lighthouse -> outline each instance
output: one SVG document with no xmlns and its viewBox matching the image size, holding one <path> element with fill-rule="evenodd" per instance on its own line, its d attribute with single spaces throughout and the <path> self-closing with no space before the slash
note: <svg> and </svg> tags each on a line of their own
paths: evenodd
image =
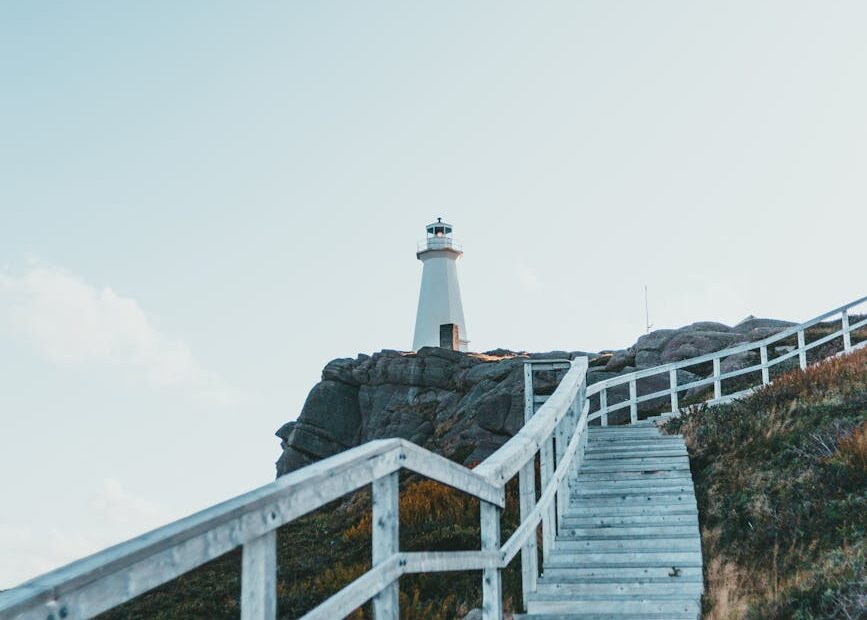
<svg viewBox="0 0 867 620">
<path fill-rule="evenodd" d="M 423 264 L 422 277 L 412 350 L 416 351 L 425 346 L 433 346 L 466 351 L 468 342 L 459 287 L 456 262 L 463 254 L 459 244 L 452 237 L 453 227 L 438 217 L 437 221 L 426 226 L 426 237 L 418 246 L 416 256 Z"/>
</svg>

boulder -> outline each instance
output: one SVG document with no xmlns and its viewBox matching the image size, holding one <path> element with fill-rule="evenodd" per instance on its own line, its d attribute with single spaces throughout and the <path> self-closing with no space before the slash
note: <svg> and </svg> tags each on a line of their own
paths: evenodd
<svg viewBox="0 0 867 620">
<path fill-rule="evenodd" d="M 669 339 L 661 353 L 661 359 L 663 363 L 679 361 L 727 348 L 747 340 L 742 334 L 732 332 L 695 330 L 691 331 L 680 332 Z"/>
<path fill-rule="evenodd" d="M 636 352 L 644 350 L 650 350 L 661 351 L 666 345 L 678 332 L 673 329 L 659 329 L 642 336 L 638 339 L 633 348 Z"/>
<path fill-rule="evenodd" d="M 611 372 L 617 372 L 628 366 L 635 365 L 636 355 L 635 351 L 631 349 L 615 351 L 608 359 L 608 361 L 605 366 L 605 370 Z"/>
</svg>

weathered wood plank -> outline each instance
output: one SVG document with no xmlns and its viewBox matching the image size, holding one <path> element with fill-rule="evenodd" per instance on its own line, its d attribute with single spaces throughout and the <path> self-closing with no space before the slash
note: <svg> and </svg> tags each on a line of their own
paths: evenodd
<svg viewBox="0 0 867 620">
<path fill-rule="evenodd" d="M 503 616 L 502 585 L 502 578 L 499 566 L 491 566 L 483 570 L 482 581 L 482 612 L 483 620 L 502 620 Z M 482 500 L 480 509 L 481 548 L 483 552 L 500 553 L 501 536 L 500 507 Z"/>
<path fill-rule="evenodd" d="M 521 549 L 521 567 L 523 599 L 526 604 L 530 593 L 535 592 L 538 575 L 538 560 L 535 530 L 539 520 L 535 520 L 532 525 L 533 535 L 525 536 Z M 534 506 L 536 502 L 535 477 L 535 465 L 534 460 L 529 460 L 519 472 L 519 499 L 520 519 L 522 524 L 530 522 L 531 513 L 534 513 Z"/>
<path fill-rule="evenodd" d="M 526 515 L 522 512 L 521 523 L 506 542 L 501 549 L 504 565 L 508 564 L 530 539 L 535 540 L 535 530 L 541 518 L 542 512 L 554 499 L 559 483 L 571 473 L 575 456 L 586 437 L 587 408 L 585 407 L 577 425 L 578 430 L 573 434 L 566 449 L 563 460 L 558 466 L 548 487 L 544 489 L 538 501 Z"/>
<path fill-rule="evenodd" d="M 243 545 L 242 560 L 241 620 L 267 620 L 276 618 L 277 609 L 276 598 L 276 530 L 270 530 L 263 535 Z"/>
<path fill-rule="evenodd" d="M 799 357 L 799 363 L 802 370 L 806 368 L 807 364 L 806 356 L 805 339 L 805 333 L 803 329 L 797 332 L 798 349 Z"/>
<path fill-rule="evenodd" d="M 501 507 L 505 506 L 505 493 L 503 486 L 494 484 L 476 472 L 437 454 L 431 452 L 407 440 L 399 440 L 402 451 L 402 466 L 409 470 L 452 487 Z"/>
<path fill-rule="evenodd" d="M 397 471 L 373 481 L 372 496 L 372 563 L 374 567 L 384 563 L 398 553 L 399 537 L 399 475 Z M 393 583 L 386 585 L 373 599 L 374 617 L 378 620 L 399 620 L 399 585 L 396 578 Z"/>
</svg>

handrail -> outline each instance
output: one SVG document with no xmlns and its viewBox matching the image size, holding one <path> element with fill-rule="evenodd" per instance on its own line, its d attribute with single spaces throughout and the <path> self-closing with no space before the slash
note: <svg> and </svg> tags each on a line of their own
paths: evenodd
<svg viewBox="0 0 867 620">
<path fill-rule="evenodd" d="M 582 397 L 588 359 L 582 358 L 570 362 L 535 360 L 527 365 L 545 369 L 570 368 L 550 399 L 518 433 L 473 471 L 403 439 L 374 440 L 303 468 L 259 488 L 45 574 L 0 595 L 0 619 L 90 618 L 129 600 L 235 548 L 243 547 L 242 578 L 242 619 L 273 618 L 276 613 L 275 578 L 275 529 L 364 486 L 373 485 L 374 567 L 304 616 L 307 620 L 332 618 L 349 612 L 373 598 L 376 617 L 397 618 L 397 579 L 407 573 L 460 570 L 483 570 L 486 576 L 485 592 L 498 583 L 510 547 L 501 547 L 499 539 L 499 514 L 505 504 L 505 484 L 520 471 L 532 470 L 537 451 L 568 419 L 578 397 Z M 452 487 L 479 499 L 482 506 L 483 547 L 482 551 L 401 553 L 397 548 L 398 506 L 397 474 L 403 468 Z M 508 545 L 524 545 L 539 522 L 538 514 L 549 505 L 567 473 L 581 434 L 570 432 L 572 447 L 543 491 L 542 506 L 531 515 L 532 527 L 526 525 L 510 537 Z M 488 593 L 486 617 L 502 617 L 501 596 Z"/>
<path fill-rule="evenodd" d="M 865 296 L 799 324 L 792 326 L 759 340 L 745 343 L 685 360 L 667 363 L 596 382 L 587 387 L 587 397 L 600 395 L 599 407 L 591 413 L 588 422 L 602 418 L 602 425 L 608 425 L 607 414 L 629 407 L 630 411 L 630 423 L 637 421 L 637 404 L 670 396 L 671 410 L 667 415 L 677 415 L 679 411 L 678 392 L 713 384 L 714 396 L 702 402 L 717 404 L 744 396 L 755 388 L 745 389 L 733 394 L 722 395 L 722 381 L 753 373 L 762 372 L 762 385 L 770 382 L 770 368 L 797 356 L 802 369 L 807 366 L 806 353 L 821 345 L 842 337 L 844 352 L 852 351 L 851 333 L 867 325 L 867 318 L 853 324 L 849 323 L 849 311 L 867 301 Z M 758 351 L 762 354 L 760 363 L 722 373 L 720 363 L 723 358 L 750 351 Z M 713 371 L 710 376 L 682 384 L 677 383 L 677 371 L 708 362 L 713 362 Z M 842 324 L 840 329 L 808 343 L 805 338 L 806 330 L 838 315 Z M 668 388 L 648 394 L 638 395 L 636 382 L 669 373 L 670 383 Z M 798 345 L 791 351 L 769 360 L 768 348 L 772 345 L 792 337 L 797 335 Z M 607 390 L 624 385 L 629 387 L 629 397 L 617 403 L 608 405 Z"/>
<path fill-rule="evenodd" d="M 501 570 L 521 551 L 523 595 L 535 590 L 538 575 L 536 533 L 541 523 L 544 556 L 550 552 L 568 496 L 570 478 L 583 458 L 588 422 L 599 419 L 606 425 L 608 412 L 630 407 L 630 422 L 637 422 L 638 404 L 670 395 L 672 416 L 678 413 L 678 392 L 713 383 L 715 396 L 706 403 L 722 402 L 746 393 L 721 395 L 722 380 L 761 370 L 763 383 L 770 382 L 770 367 L 796 356 L 804 369 L 808 350 L 842 336 L 844 353 L 862 347 L 865 343 L 852 346 L 851 333 L 867 325 L 867 318 L 850 325 L 848 310 L 867 301 L 867 296 L 761 340 L 689 359 L 635 372 L 587 386 L 587 357 L 570 360 L 527 360 L 524 365 L 525 395 L 525 423 L 520 431 L 472 471 L 403 439 L 374 440 L 303 468 L 259 488 L 38 577 L 0 595 L 0 620 L 46 620 L 89 618 L 133 598 L 235 548 L 243 547 L 241 610 L 242 620 L 276 617 L 276 528 L 367 485 L 372 485 L 373 568 L 303 616 L 307 620 L 329 620 L 348 613 L 372 599 L 376 618 L 394 620 L 398 617 L 398 580 L 403 574 L 461 570 L 482 570 L 483 618 L 500 620 L 503 614 Z M 398 547 L 399 507 L 398 474 L 403 468 L 450 486 L 480 500 L 481 550 L 475 551 L 401 553 Z M 520 524 L 505 543 L 501 542 L 500 515 L 505 503 L 505 486 L 517 474 L 519 478 Z M 551 396 L 541 397 L 533 394 L 534 371 L 568 370 Z M 730 355 L 759 349 L 762 363 L 722 374 L 720 360 Z M 713 375 L 681 386 L 677 382 L 677 369 L 713 361 Z M 807 344 L 805 334 L 807 329 L 839 313 L 842 328 Z M 670 388 L 639 396 L 637 387 L 640 380 L 666 373 L 670 376 Z M 798 348 L 769 360 L 768 346 L 797 334 Z M 628 384 L 630 399 L 607 406 L 607 390 Z M 535 485 L 538 456 L 542 486 L 537 497 Z M 590 396 L 599 394 L 599 409 L 591 411 Z"/>
</svg>

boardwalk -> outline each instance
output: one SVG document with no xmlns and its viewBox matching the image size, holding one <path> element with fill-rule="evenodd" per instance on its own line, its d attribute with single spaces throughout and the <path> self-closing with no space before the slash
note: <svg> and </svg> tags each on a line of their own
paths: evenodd
<svg viewBox="0 0 867 620">
<path fill-rule="evenodd" d="M 372 568 L 306 614 L 303 620 L 332 620 L 344 617 L 371 600 L 376 620 L 397 620 L 400 616 L 399 581 L 406 574 L 476 570 L 481 577 L 483 619 L 500 620 L 504 617 L 502 571 L 520 554 L 522 591 L 528 614 L 524 618 L 695 620 L 700 612 L 702 561 L 695 500 L 683 438 L 662 435 L 650 420 L 640 421 L 640 409 L 651 406 L 663 417 L 680 414 L 680 398 L 699 388 L 713 390 L 704 402 L 710 406 L 744 396 L 793 364 L 802 369 L 826 356 L 845 354 L 867 346 L 867 296 L 763 339 L 696 357 L 630 373 L 587 385 L 588 359 L 525 361 L 525 423 L 518 433 L 472 470 L 401 439 L 374 440 L 294 472 L 257 489 L 33 579 L 0 595 L 0 620 L 84 620 L 127 601 L 238 547 L 242 549 L 241 620 L 275 620 L 277 613 L 276 529 L 359 489 L 368 488 L 372 494 Z M 445 484 L 479 501 L 480 549 L 472 551 L 403 551 L 399 545 L 399 472 L 408 471 Z M 520 525 L 503 541 L 501 524 L 508 482 L 516 477 L 520 488 Z M 534 393 L 535 372 L 566 371 L 552 395 Z M 710 376 L 679 384 L 678 371 L 705 364 L 714 368 Z M 724 372 L 723 359 L 747 355 L 754 365 Z M 542 538 L 543 566 L 538 565 L 537 541 Z"/>
</svg>

